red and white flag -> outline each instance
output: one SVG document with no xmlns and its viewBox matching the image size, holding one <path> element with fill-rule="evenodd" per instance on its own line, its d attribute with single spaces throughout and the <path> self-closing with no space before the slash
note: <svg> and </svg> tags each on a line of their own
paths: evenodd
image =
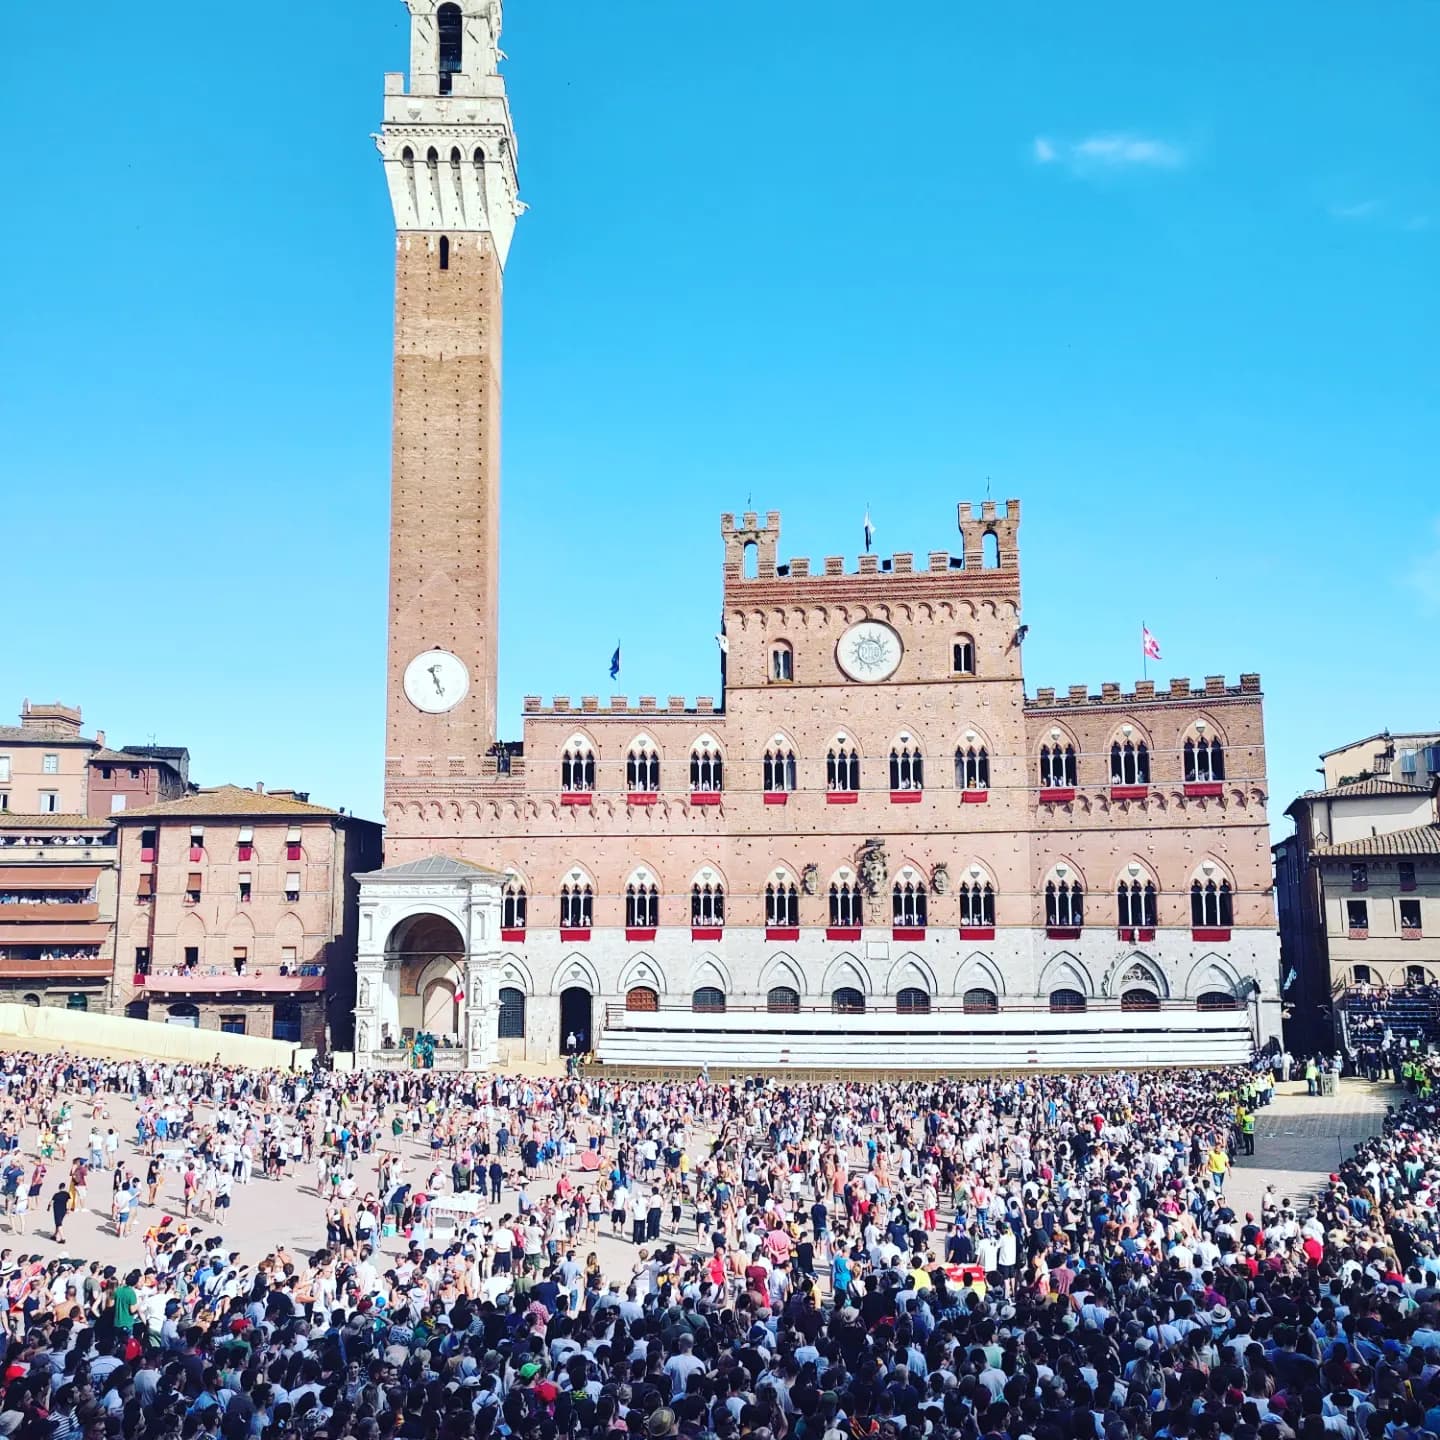
<svg viewBox="0 0 1440 1440">
<path fill-rule="evenodd" d="M 1159 643 L 1156 637 L 1142 623 L 1142 640 L 1144 656 L 1148 659 L 1160 660 L 1162 658 Z"/>
</svg>

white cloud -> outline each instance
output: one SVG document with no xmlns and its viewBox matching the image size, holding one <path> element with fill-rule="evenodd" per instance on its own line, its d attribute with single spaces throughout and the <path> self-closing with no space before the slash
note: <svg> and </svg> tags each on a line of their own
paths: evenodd
<svg viewBox="0 0 1440 1440">
<path fill-rule="evenodd" d="M 1034 161 L 1039 164 L 1063 164 L 1072 174 L 1079 175 L 1145 170 L 1175 170 L 1184 166 L 1188 157 L 1183 147 L 1169 141 L 1122 132 L 1095 133 L 1075 141 L 1056 140 L 1045 136 L 1035 136 L 1032 148 Z"/>
<path fill-rule="evenodd" d="M 1429 229 L 1432 222 L 1428 215 L 1416 215 L 1407 220 L 1403 227 L 1406 231 L 1417 232 Z"/>
</svg>

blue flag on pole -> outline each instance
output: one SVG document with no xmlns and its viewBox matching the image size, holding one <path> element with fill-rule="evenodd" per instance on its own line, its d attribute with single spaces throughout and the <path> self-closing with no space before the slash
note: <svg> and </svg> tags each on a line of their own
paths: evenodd
<svg viewBox="0 0 1440 1440">
<path fill-rule="evenodd" d="M 612 656 L 609 673 L 612 680 L 618 678 L 621 666 L 621 650 L 618 641 L 617 646 Z"/>
</svg>

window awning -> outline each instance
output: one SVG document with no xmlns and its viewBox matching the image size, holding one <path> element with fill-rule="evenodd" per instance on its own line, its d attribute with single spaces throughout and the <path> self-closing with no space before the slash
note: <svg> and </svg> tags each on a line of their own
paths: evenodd
<svg viewBox="0 0 1440 1440">
<path fill-rule="evenodd" d="M 200 890 L 203 884 L 203 878 L 201 872 L 189 872 L 187 879 L 187 890 L 193 891 Z"/>
<path fill-rule="evenodd" d="M 0 923 L 0 944 L 19 945 L 102 945 L 108 937 L 111 927 L 107 924 L 42 924 Z"/>
<path fill-rule="evenodd" d="M 202 825 L 192 824 L 190 831 L 192 838 L 197 837 L 203 837 L 206 828 Z"/>
<path fill-rule="evenodd" d="M 301 828 L 297 825 L 288 827 L 286 837 L 287 843 L 299 843 L 301 840 Z"/>
<path fill-rule="evenodd" d="M 252 884 L 252 872 L 238 872 L 238 883 L 241 885 L 248 885 Z"/>
<path fill-rule="evenodd" d="M 286 875 L 285 887 L 287 891 L 298 891 L 300 888 L 300 876 L 298 872 L 291 872 Z"/>
<path fill-rule="evenodd" d="M 21 866 L 0 866 L 0 890 L 78 889 L 90 889 L 96 882 L 101 872 L 99 866 L 51 866 L 34 864 Z"/>
<path fill-rule="evenodd" d="M 138 878 L 138 889 L 137 894 L 142 897 L 151 896 L 155 893 L 155 877 L 153 873 L 143 871 Z"/>
<path fill-rule="evenodd" d="M 254 832 L 253 826 L 245 826 L 240 828 L 238 839 L 238 844 L 253 844 Z"/>
</svg>

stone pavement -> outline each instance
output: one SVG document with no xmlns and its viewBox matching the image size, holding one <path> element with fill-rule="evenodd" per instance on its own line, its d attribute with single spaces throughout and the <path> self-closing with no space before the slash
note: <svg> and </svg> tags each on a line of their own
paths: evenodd
<svg viewBox="0 0 1440 1440">
<path fill-rule="evenodd" d="M 1281 1084 L 1273 1104 L 1257 1112 L 1256 1156 L 1238 1158 L 1227 1186 L 1227 1195 L 1236 1213 L 1258 1212 L 1266 1184 L 1274 1183 L 1279 1196 L 1290 1195 L 1298 1203 L 1321 1187 L 1358 1142 L 1380 1132 L 1388 1104 L 1398 1104 L 1404 1097 L 1403 1086 L 1342 1079 L 1336 1097 L 1308 1097 L 1304 1081 Z"/>
</svg>

